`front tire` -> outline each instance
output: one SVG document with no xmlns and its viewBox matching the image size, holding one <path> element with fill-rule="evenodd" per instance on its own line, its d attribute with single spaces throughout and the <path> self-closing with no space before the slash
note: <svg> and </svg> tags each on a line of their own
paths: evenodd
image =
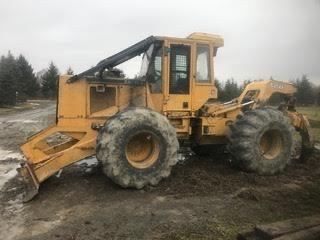
<svg viewBox="0 0 320 240">
<path fill-rule="evenodd" d="M 178 161 L 178 153 L 179 144 L 176 136 L 176 132 L 166 117 L 161 114 L 145 108 L 130 108 L 120 113 L 108 120 L 102 129 L 101 129 L 97 138 L 97 147 L 96 151 L 97 159 L 102 162 L 103 168 L 103 172 L 116 183 L 123 187 L 131 187 L 139 189 L 147 185 L 156 185 L 162 179 L 169 176 L 172 168 Z"/>
<path fill-rule="evenodd" d="M 271 175 L 282 171 L 290 161 L 291 155 L 293 148 L 293 135 L 294 129 L 291 124 L 289 119 L 281 112 L 277 110 L 269 108 L 265 108 L 263 109 L 257 109 L 246 112 L 244 116 L 233 125 L 230 126 L 229 145 L 228 147 L 235 165 L 245 171 L 252 172 L 256 172 L 263 175 Z"/>
</svg>

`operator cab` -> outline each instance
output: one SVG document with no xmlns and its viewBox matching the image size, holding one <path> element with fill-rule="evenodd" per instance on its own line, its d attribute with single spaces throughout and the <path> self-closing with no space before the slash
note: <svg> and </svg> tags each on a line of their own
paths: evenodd
<svg viewBox="0 0 320 240">
<path fill-rule="evenodd" d="M 150 96 L 147 99 L 147 106 L 157 111 L 169 114 L 177 113 L 183 116 L 191 116 L 209 99 L 213 99 L 217 98 L 217 91 L 214 85 L 214 61 L 218 48 L 223 46 L 223 38 L 216 35 L 201 33 L 194 33 L 185 38 L 157 37 L 151 36 L 112 56 L 101 61 L 94 67 L 78 75 L 72 77 L 67 81 L 72 82 L 83 77 L 94 81 L 110 83 L 115 82 L 119 84 L 138 85 L 145 85 Z M 143 54 L 140 73 L 133 78 L 129 78 L 120 72 L 114 70 L 115 66 L 121 69 L 122 64 L 140 55 Z"/>
</svg>

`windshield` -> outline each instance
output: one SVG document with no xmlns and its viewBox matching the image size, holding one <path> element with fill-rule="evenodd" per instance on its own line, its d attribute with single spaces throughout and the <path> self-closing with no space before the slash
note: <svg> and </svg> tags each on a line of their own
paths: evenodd
<svg viewBox="0 0 320 240">
<path fill-rule="evenodd" d="M 151 44 L 149 48 L 144 54 L 142 60 L 142 62 L 140 72 L 138 76 L 141 78 L 147 77 L 146 76 L 148 70 L 149 64 L 151 60 L 152 54 L 154 48 L 154 44 Z"/>
</svg>

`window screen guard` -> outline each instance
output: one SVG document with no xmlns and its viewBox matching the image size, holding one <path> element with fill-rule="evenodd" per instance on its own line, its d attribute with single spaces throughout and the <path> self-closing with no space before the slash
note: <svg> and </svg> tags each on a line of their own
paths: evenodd
<svg viewBox="0 0 320 240">
<path fill-rule="evenodd" d="M 170 49 L 170 74 L 169 93 L 172 94 L 189 94 L 190 72 L 190 47 L 185 45 L 171 45 Z"/>
</svg>

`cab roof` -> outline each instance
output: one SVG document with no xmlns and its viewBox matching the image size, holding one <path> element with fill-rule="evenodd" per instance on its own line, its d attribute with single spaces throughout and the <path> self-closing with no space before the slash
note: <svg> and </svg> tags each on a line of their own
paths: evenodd
<svg viewBox="0 0 320 240">
<path fill-rule="evenodd" d="M 200 32 L 193 32 L 185 38 L 180 38 L 164 36 L 156 36 L 155 38 L 158 40 L 167 40 L 186 41 L 192 41 L 196 42 L 200 41 L 201 42 L 205 42 L 212 43 L 216 48 L 223 47 L 224 45 L 224 39 L 219 35 L 206 33 Z"/>
</svg>

